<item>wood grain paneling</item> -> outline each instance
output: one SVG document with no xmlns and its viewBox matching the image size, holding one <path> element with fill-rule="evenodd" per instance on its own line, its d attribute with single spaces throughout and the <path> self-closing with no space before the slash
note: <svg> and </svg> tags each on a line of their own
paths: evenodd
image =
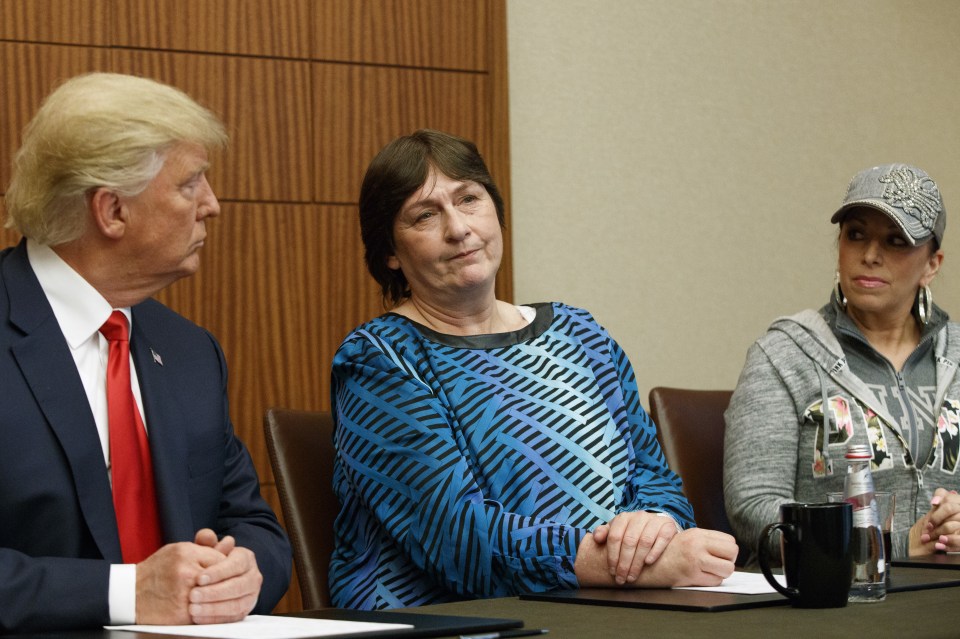
<svg viewBox="0 0 960 639">
<path fill-rule="evenodd" d="M 2 223 L 0 225 L 0 250 L 9 246 L 13 246 L 19 242 L 21 238 L 19 234 L 11 230 L 4 228 Z M 0 220 L 5 222 L 6 218 L 5 206 L 1 197 L 0 199 Z"/>
<path fill-rule="evenodd" d="M 315 3 L 314 18 L 315 25 L 314 58 L 326 61 L 344 61 L 443 69 L 474 70 L 489 70 L 488 54 L 489 38 L 487 2 L 480 0 L 469 1 L 457 0 L 368 0 L 361 2 L 354 0 L 322 0 Z"/>
<path fill-rule="evenodd" d="M 512 246 L 511 221 L 512 217 L 511 204 L 509 106 L 507 27 L 506 8 L 504 2 L 489 2 L 488 6 L 489 24 L 487 35 L 489 39 L 490 99 L 487 112 L 491 133 L 488 146 L 481 149 L 493 177 L 497 184 L 505 203 L 506 230 L 503 235 L 504 253 L 497 279 L 496 294 L 499 299 L 514 301 Z M 533 300 L 516 300 L 522 304 Z"/>
<path fill-rule="evenodd" d="M 20 146 L 22 130 L 33 116 L 47 94 L 62 81 L 75 75 L 105 67 L 108 53 L 103 49 L 0 42 L 0 103 L 3 120 L 0 124 L 0 192 L 5 192 L 11 176 L 10 168 L 12 156 Z"/>
<path fill-rule="evenodd" d="M 182 89 L 219 115 L 227 125 L 231 138 L 228 162 L 214 164 L 211 174 L 212 182 L 220 198 L 262 201 L 311 201 L 313 156 L 311 144 L 311 105 L 309 63 L 296 61 L 203 55 L 115 50 L 113 54 L 113 68 L 118 71 L 152 77 Z"/>
<path fill-rule="evenodd" d="M 489 79 L 483 74 L 431 71 L 315 63 L 314 68 L 315 105 L 314 122 L 317 139 L 318 200 L 333 202 L 356 202 L 364 172 L 371 159 L 390 140 L 420 128 L 436 128 L 474 140 L 481 149 L 490 148 L 491 129 L 488 110 L 475 108 L 477 104 L 490 104 Z"/>
<path fill-rule="evenodd" d="M 109 45 L 111 0 L 0 0 L 0 39 L 52 43 L 95 45 Z M 11 68 L 3 67 L 5 73 Z"/>
<path fill-rule="evenodd" d="M 262 436 L 262 415 L 270 405 L 316 410 L 329 410 L 329 375 L 333 354 L 348 331 L 381 311 L 376 286 L 364 269 L 355 208 L 309 205 L 245 204 L 224 202 L 222 215 L 208 225 L 208 237 L 203 251 L 201 270 L 194 276 L 176 283 L 157 297 L 212 332 L 219 338 L 228 359 L 231 411 L 238 432 L 249 447 L 263 481 L 273 481 Z"/>
<path fill-rule="evenodd" d="M 114 45 L 141 48 L 254 55 L 268 57 L 290 57 L 306 59 L 310 54 L 310 6 L 308 0 L 287 0 L 280 2 L 257 0 L 168 0 L 161 2 L 154 0 L 114 0 Z"/>
<path fill-rule="evenodd" d="M 21 240 L 20 236 L 12 231 L 0 227 L 0 249 L 15 245 Z M 2 207 L 0 207 L 0 214 L 2 214 Z"/>
</svg>

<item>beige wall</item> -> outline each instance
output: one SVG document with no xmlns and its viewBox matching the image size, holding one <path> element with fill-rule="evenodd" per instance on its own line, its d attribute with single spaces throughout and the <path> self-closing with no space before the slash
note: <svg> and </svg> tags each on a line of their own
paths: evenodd
<svg viewBox="0 0 960 639">
<path fill-rule="evenodd" d="M 626 349 L 636 369 L 642 395 L 655 385 L 729 389 L 735 385 L 747 347 L 776 316 L 824 304 L 830 291 L 836 262 L 836 228 L 828 222 L 855 171 L 882 162 L 907 161 L 925 168 L 939 182 L 949 213 L 944 270 L 933 286 L 936 301 L 960 318 L 960 177 L 960 4 L 953 0 L 550 0 L 508 0 L 512 189 L 515 293 L 518 303 L 557 299 L 589 308 Z"/>
</svg>

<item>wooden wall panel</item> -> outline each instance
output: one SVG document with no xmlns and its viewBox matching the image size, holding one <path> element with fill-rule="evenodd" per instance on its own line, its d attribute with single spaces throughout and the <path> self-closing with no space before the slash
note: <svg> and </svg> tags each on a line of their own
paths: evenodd
<svg viewBox="0 0 960 639">
<path fill-rule="evenodd" d="M 210 178 L 221 198 L 263 201 L 310 201 L 313 159 L 311 144 L 309 63 L 257 58 L 117 50 L 113 54 L 113 69 L 120 72 L 146 75 L 177 86 L 220 115 L 227 125 L 231 136 L 229 161 L 214 163 Z"/>
<path fill-rule="evenodd" d="M 491 131 L 489 146 L 481 150 L 506 204 L 506 230 L 503 235 L 504 253 L 497 279 L 496 294 L 499 299 L 514 301 L 511 219 L 511 190 L 509 108 L 509 79 L 507 73 L 508 63 L 506 6 L 504 2 L 495 1 L 487 4 L 489 20 L 488 39 L 490 99 L 486 113 Z M 527 303 L 533 300 L 514 300 L 518 303 Z"/>
<path fill-rule="evenodd" d="M 6 247 L 15 245 L 21 239 L 18 233 L 4 228 L 2 224 L 0 224 L 0 250 Z M 6 213 L 3 200 L 0 197 L 0 220 L 6 221 Z"/>
<path fill-rule="evenodd" d="M 308 58 L 310 53 L 310 8 L 308 0 L 287 0 L 280 2 L 257 0 L 168 0 L 161 2 L 154 0 L 114 0 L 115 26 L 113 44 L 119 46 L 182 51 L 196 51 L 276 57 Z"/>
<path fill-rule="evenodd" d="M 108 46 L 110 34 L 110 14 L 111 0 L 0 0 L 0 39 L 54 43 Z M 11 67 L 2 67 L 6 73 Z"/>
<path fill-rule="evenodd" d="M 390 140 L 423 127 L 436 128 L 474 140 L 481 149 L 489 148 L 491 135 L 487 114 L 475 105 L 490 103 L 489 82 L 485 75 L 476 74 L 318 63 L 314 66 L 316 110 L 314 116 L 318 152 L 317 165 L 318 200 L 338 202 L 356 202 L 366 166 L 377 152 Z"/>
<path fill-rule="evenodd" d="M 392 0 L 323 0 L 315 3 L 315 21 L 314 58 L 326 61 L 343 61 L 428 68 L 484 71 L 489 70 L 488 52 L 490 40 L 487 1 L 413 0 L 399 2 Z"/>
<path fill-rule="evenodd" d="M 64 79 L 106 66 L 107 50 L 91 48 L 15 43 L 0 41 L 0 102 L 0 113 L 3 119 L 0 123 L 0 192 L 5 192 L 11 177 L 10 170 L 12 156 L 20 146 L 22 131 L 40 105 L 45 96 Z"/>
</svg>

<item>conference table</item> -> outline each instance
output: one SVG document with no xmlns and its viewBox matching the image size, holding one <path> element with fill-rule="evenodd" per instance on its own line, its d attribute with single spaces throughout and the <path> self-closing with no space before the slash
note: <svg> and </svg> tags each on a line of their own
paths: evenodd
<svg viewBox="0 0 960 639">
<path fill-rule="evenodd" d="M 874 639 L 886 637 L 960 638 L 960 587 L 890 593 L 884 602 L 870 604 L 851 604 L 843 608 L 827 609 L 800 609 L 785 605 L 715 612 L 701 612 L 553 603 L 509 598 L 445 604 L 419 608 L 419 612 L 440 614 L 514 618 L 523 620 L 525 628 L 544 628 L 550 630 L 543 639 L 644 638 L 654 639 L 741 638 L 789 639 L 798 638 L 853 638 Z"/>
<path fill-rule="evenodd" d="M 760 595 L 766 600 L 758 607 L 697 611 L 631 606 L 628 601 L 612 605 L 550 602 L 511 597 L 450 603 L 378 613 L 380 621 L 400 621 L 438 615 L 445 616 L 518 620 L 527 629 L 548 629 L 545 639 L 577 639 L 635 637 L 666 639 L 675 637 L 687 639 L 727 637 L 748 638 L 758 637 L 782 639 L 802 638 L 861 637 L 872 639 L 880 637 L 960 637 L 960 570 L 940 570 L 930 566 L 899 566 L 895 565 L 893 574 L 895 588 L 899 574 L 901 585 L 924 582 L 926 577 L 944 576 L 936 587 L 890 592 L 882 603 L 853 604 L 833 609 L 801 609 L 792 607 L 775 595 Z M 101 630 L 22 635 L 34 639 L 161 639 L 172 635 Z M 320 617 L 350 615 L 350 611 L 325 610 L 296 613 L 300 616 Z M 401 635 L 396 636 L 459 636 L 455 634 Z M 654 600 L 670 591 L 651 591 Z"/>
</svg>

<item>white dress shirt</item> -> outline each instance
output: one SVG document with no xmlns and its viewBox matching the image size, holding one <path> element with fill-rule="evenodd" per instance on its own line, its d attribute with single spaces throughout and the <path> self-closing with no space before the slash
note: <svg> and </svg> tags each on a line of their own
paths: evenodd
<svg viewBox="0 0 960 639">
<path fill-rule="evenodd" d="M 97 427 L 105 462 L 105 467 L 109 479 L 110 467 L 108 413 L 106 395 L 106 377 L 109 343 L 98 331 L 114 310 L 98 291 L 48 247 L 28 239 L 27 250 L 29 262 L 50 304 L 76 364 Z M 112 624 L 128 624 L 136 622 L 136 566 L 132 564 L 111 564 L 109 591 L 109 611 Z M 146 423 L 136 371 L 131 358 L 131 387 L 141 415 Z M 132 316 L 129 308 L 119 309 L 126 315 L 132 330 Z"/>
</svg>

